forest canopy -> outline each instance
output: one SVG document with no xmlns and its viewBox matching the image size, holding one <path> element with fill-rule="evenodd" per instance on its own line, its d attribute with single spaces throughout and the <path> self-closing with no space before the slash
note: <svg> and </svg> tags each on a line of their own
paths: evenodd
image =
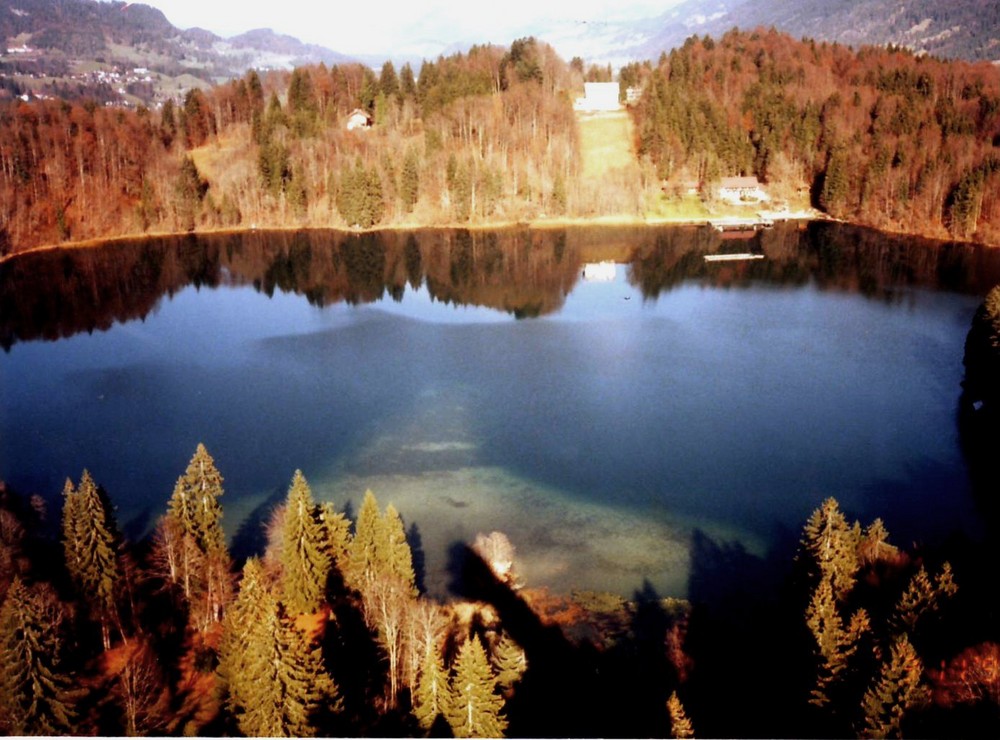
<svg viewBox="0 0 1000 740">
<path fill-rule="evenodd" d="M 583 176 L 579 127 L 572 107 L 586 80 L 607 79 L 607 71 L 560 59 L 550 46 L 528 37 L 505 47 L 485 45 L 398 69 L 389 61 L 378 72 L 359 64 L 306 67 L 287 72 L 251 73 L 205 92 L 196 89 L 156 111 L 104 107 L 92 102 L 16 101 L 0 105 L 0 252 L 9 253 L 38 245 L 147 232 L 266 227 L 359 228 L 514 222 L 613 215 L 642 220 L 675 184 L 695 180 L 710 201 L 712 186 L 725 176 L 755 175 L 783 202 L 810 205 L 834 217 L 886 229 L 998 243 L 1000 239 L 1000 71 L 993 65 L 941 60 L 894 48 L 851 48 L 765 31 L 731 31 L 719 39 L 693 37 L 655 62 L 631 64 L 619 70 L 619 85 L 638 94 L 628 108 L 634 124 L 636 166 L 595 183 Z M 348 116 L 360 112 L 365 124 L 348 131 Z"/>
</svg>

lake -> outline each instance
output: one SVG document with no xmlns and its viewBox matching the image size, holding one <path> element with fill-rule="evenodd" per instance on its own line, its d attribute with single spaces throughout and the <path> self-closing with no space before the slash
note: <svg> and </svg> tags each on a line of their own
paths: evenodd
<svg viewBox="0 0 1000 740">
<path fill-rule="evenodd" d="M 0 265 L 0 475 L 18 491 L 40 494 L 57 508 L 63 481 L 88 469 L 113 500 L 122 530 L 137 538 L 154 526 L 199 440 L 205 443 L 225 478 L 225 522 L 238 554 L 254 553 L 269 509 L 283 499 L 295 468 L 304 471 L 316 497 L 355 512 L 366 488 L 401 511 L 423 564 L 427 589 L 438 596 L 448 592 L 450 550 L 481 532 L 504 531 L 518 550 L 517 569 L 526 585 L 633 592 L 647 583 L 663 596 L 688 594 L 693 542 L 699 538 L 761 556 L 796 539 L 807 516 L 829 495 L 864 524 L 882 516 L 895 543 L 936 542 L 954 532 L 981 535 L 983 524 L 961 448 L 957 417 L 965 337 L 984 294 L 1000 280 L 1000 251 L 896 237 L 844 225 L 789 223 L 751 234 L 721 234 L 708 227 L 447 230 L 355 235 L 331 232 L 229 234 L 179 237 L 32 254 Z M 706 253 L 762 252 L 764 260 L 708 262 Z"/>
</svg>

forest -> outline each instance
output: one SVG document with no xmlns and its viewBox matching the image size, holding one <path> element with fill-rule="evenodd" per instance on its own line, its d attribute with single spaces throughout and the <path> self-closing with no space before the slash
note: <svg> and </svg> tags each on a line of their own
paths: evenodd
<svg viewBox="0 0 1000 740">
<path fill-rule="evenodd" d="M 895 737 L 910 735 L 990 736 L 1000 725 L 1000 661 L 990 556 L 970 543 L 950 543 L 954 565 L 939 552 L 892 546 L 884 522 L 853 523 L 831 497 L 817 507 L 789 552 L 767 561 L 696 531 L 692 543 L 693 574 L 690 601 L 662 597 L 646 585 L 630 599 L 592 591 L 558 595 L 520 583 L 515 545 L 503 532 L 483 533 L 451 553 L 454 597 L 443 601 L 422 592 L 420 534 L 391 503 L 382 508 L 371 490 L 365 492 L 355 513 L 315 499 L 303 473 L 295 470 L 284 500 L 259 521 L 261 549 L 237 558 L 222 528 L 224 480 L 210 453 L 199 443 L 150 534 L 139 542 L 126 542 L 117 525 L 108 495 L 86 470 L 63 486 L 60 512 L 48 511 L 43 498 L 0 489 L 0 730 L 9 734 L 376 736 L 824 736 Z M 987 339 L 997 339 L 997 295 L 982 308 Z"/>
<path fill-rule="evenodd" d="M 1000 71 L 990 65 L 936 59 L 893 48 L 852 48 L 765 31 L 732 31 L 717 40 L 693 37 L 657 61 L 631 64 L 618 71 L 620 87 L 640 89 L 640 100 L 629 108 L 636 133 L 637 166 L 595 183 L 581 176 L 579 135 L 572 104 L 586 80 L 607 79 L 609 70 L 560 59 L 550 46 L 528 37 L 505 47 L 486 45 L 398 70 L 388 62 L 377 72 L 357 63 L 248 74 L 205 92 L 195 89 L 157 111 L 100 106 L 94 101 L 13 101 L 0 105 L 0 256 L 35 246 L 134 234 L 276 227 L 369 228 L 514 223 L 613 216 L 641 221 L 685 181 L 697 181 L 711 207 L 712 184 L 727 175 L 757 175 L 780 202 L 808 204 L 835 218 L 888 230 L 998 243 L 1000 216 Z M 370 125 L 347 131 L 347 116 L 359 110 Z"/>
</svg>

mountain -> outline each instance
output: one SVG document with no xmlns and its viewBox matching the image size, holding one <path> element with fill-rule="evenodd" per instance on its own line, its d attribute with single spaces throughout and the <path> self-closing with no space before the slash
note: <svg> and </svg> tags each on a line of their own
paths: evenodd
<svg viewBox="0 0 1000 740">
<path fill-rule="evenodd" d="M 772 27 L 798 37 L 807 37 L 854 46 L 895 44 L 940 57 L 973 60 L 1000 60 L 1000 2 L 994 0 L 804 0 L 689 0 L 674 7 L 656 19 L 644 23 L 649 30 L 646 40 L 630 48 L 627 53 L 634 59 L 655 59 L 663 52 L 680 45 L 692 34 L 718 37 L 732 28 L 751 29 L 759 26 Z"/>
<path fill-rule="evenodd" d="M 139 3 L 99 2 L 92 0 L 7 0 L 0 7 L 0 35 L 6 55 L 1 52 L 4 71 L 72 77 L 82 69 L 93 69 L 95 63 L 129 69 L 140 67 L 174 78 L 187 74 L 208 84 L 239 75 L 249 68 L 289 68 L 299 65 L 322 62 L 329 64 L 352 61 L 349 57 L 323 47 L 308 44 L 268 29 L 259 29 L 226 39 L 200 28 L 181 30 L 172 25 L 160 10 Z"/>
</svg>

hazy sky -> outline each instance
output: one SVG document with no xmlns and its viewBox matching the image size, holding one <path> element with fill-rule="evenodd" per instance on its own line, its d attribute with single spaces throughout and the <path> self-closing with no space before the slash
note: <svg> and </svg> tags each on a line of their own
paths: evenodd
<svg viewBox="0 0 1000 740">
<path fill-rule="evenodd" d="M 312 0 L 142 0 L 147 4 L 161 9 L 170 22 L 182 29 L 198 26 L 224 36 L 232 36 L 254 28 L 267 27 L 344 53 L 372 53 L 436 42 L 443 46 L 458 41 L 505 43 L 532 24 L 555 19 L 577 22 L 597 23 L 626 18 L 654 17 L 681 0 L 508 0 Z"/>
</svg>

